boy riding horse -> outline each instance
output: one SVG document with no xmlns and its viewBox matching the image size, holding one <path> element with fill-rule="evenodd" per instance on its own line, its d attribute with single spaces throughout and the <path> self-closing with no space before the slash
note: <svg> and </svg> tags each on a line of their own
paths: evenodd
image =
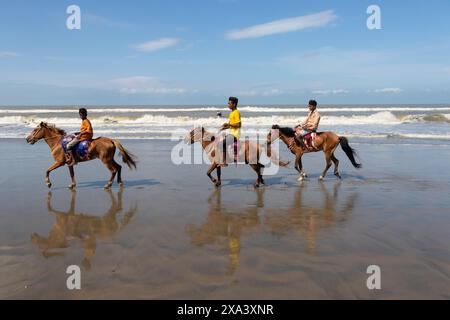
<svg viewBox="0 0 450 320">
<path fill-rule="evenodd" d="M 93 129 L 91 123 L 87 117 L 87 110 L 84 108 L 79 108 L 79 115 L 82 120 L 81 129 L 80 127 L 80 132 L 76 133 L 75 138 L 68 143 L 66 149 L 67 149 L 66 156 L 67 165 L 72 166 L 76 164 L 76 157 L 73 151 L 76 145 L 81 142 L 87 140 L 91 140 L 93 137 Z"/>
</svg>

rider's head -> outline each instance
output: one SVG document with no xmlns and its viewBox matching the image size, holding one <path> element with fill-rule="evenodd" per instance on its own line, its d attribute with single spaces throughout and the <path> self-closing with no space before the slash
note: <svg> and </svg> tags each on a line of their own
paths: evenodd
<svg viewBox="0 0 450 320">
<path fill-rule="evenodd" d="M 238 98 L 234 97 L 230 97 L 229 99 L 228 106 L 231 110 L 235 110 L 233 109 L 237 108 L 238 102 Z"/>
<path fill-rule="evenodd" d="M 87 118 L 87 110 L 84 108 L 80 108 L 79 111 L 80 118 L 83 119 L 83 120 Z"/>
<path fill-rule="evenodd" d="M 310 100 L 308 104 L 308 107 L 310 111 L 314 111 L 317 107 L 317 102 L 314 100 Z"/>
</svg>

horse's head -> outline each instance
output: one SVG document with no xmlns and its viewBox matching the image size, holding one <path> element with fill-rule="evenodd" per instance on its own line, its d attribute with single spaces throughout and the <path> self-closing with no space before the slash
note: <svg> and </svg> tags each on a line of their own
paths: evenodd
<svg viewBox="0 0 450 320">
<path fill-rule="evenodd" d="M 26 138 L 27 143 L 28 143 L 32 145 L 34 144 L 45 136 L 45 131 L 47 130 L 48 126 L 45 122 L 41 122 Z"/>
<path fill-rule="evenodd" d="M 268 134 L 267 139 L 267 143 L 269 144 L 278 139 L 279 137 L 279 131 L 280 127 L 277 125 L 273 125 L 271 129 Z"/>
<path fill-rule="evenodd" d="M 187 134 L 185 138 L 185 142 L 188 144 L 192 144 L 196 142 L 203 141 L 214 141 L 215 137 L 210 133 L 205 130 L 204 127 L 196 127 Z"/>
<path fill-rule="evenodd" d="M 34 144 L 38 141 L 45 138 L 63 136 L 66 134 L 64 130 L 59 129 L 53 124 L 49 124 L 45 122 L 41 122 L 26 138 L 26 140 L 29 144 L 33 145 Z"/>
</svg>

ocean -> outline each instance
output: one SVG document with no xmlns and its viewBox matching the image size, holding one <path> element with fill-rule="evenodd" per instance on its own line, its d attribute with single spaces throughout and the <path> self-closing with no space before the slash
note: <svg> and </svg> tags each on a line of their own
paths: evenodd
<svg viewBox="0 0 450 320">
<path fill-rule="evenodd" d="M 189 130 L 196 126 L 203 126 L 214 133 L 227 119 L 229 112 L 226 106 L 107 106 L 78 106 L 6 106 L 0 107 L 0 138 L 24 138 L 43 120 L 69 132 L 79 131 L 78 107 L 87 107 L 96 136 L 104 136 L 121 139 L 174 139 L 177 133 Z M 450 144 L 450 105 L 322 105 L 318 107 L 322 116 L 319 131 L 332 131 L 350 138 L 357 142 L 372 143 L 389 143 Z M 240 107 L 243 127 L 242 133 L 250 135 L 267 132 L 273 124 L 293 127 L 302 121 L 307 114 L 307 107 L 298 105 L 245 105 Z M 223 117 L 217 116 L 219 111 Z"/>
</svg>

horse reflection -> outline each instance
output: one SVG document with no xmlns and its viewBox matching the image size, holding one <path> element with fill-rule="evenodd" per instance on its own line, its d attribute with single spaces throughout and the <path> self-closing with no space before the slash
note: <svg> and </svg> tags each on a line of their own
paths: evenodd
<svg viewBox="0 0 450 320">
<path fill-rule="evenodd" d="M 241 247 L 241 238 L 242 234 L 254 231 L 260 226 L 259 212 L 264 205 L 263 202 L 264 189 L 256 189 L 256 204 L 248 208 L 244 209 L 238 206 L 226 206 L 222 205 L 221 189 L 215 189 L 208 199 L 209 212 L 206 221 L 199 227 L 188 225 L 186 229 L 191 238 L 191 243 L 197 246 L 214 245 L 225 247 L 228 252 L 229 260 L 228 274 L 234 274 L 239 264 Z"/>
<path fill-rule="evenodd" d="M 122 205 L 122 189 L 118 189 L 117 200 L 111 190 L 104 191 L 109 195 L 111 201 L 111 205 L 108 211 L 101 217 L 85 214 L 76 214 L 76 192 L 72 191 L 71 196 L 70 207 L 67 212 L 59 211 L 52 208 L 52 196 L 51 192 L 48 193 L 47 202 L 47 207 L 49 214 L 55 215 L 55 222 L 47 237 L 42 236 L 34 232 L 31 237 L 32 242 L 38 246 L 43 256 L 47 258 L 54 256 L 63 256 L 63 252 L 54 250 L 63 249 L 69 247 L 69 242 L 73 239 L 78 239 L 81 243 L 84 253 L 84 257 L 82 264 L 86 269 L 90 269 L 92 259 L 95 254 L 97 246 L 97 238 L 107 238 L 111 237 L 122 230 L 131 220 L 137 211 L 137 206 L 132 207 L 124 214 L 122 219 L 118 221 L 118 214 L 123 210 Z"/>
<path fill-rule="evenodd" d="M 341 181 L 333 185 L 333 190 L 332 195 L 322 182 L 320 185 L 323 197 L 323 206 L 318 207 L 307 200 L 303 198 L 306 185 L 302 183 L 295 195 L 293 203 L 289 208 L 279 208 L 266 210 L 265 219 L 264 224 L 269 227 L 272 233 L 284 235 L 293 231 L 297 232 L 305 238 L 306 244 L 306 253 L 314 253 L 317 246 L 317 234 L 319 230 L 332 227 L 338 223 L 346 220 L 353 210 L 358 194 L 357 192 L 348 195 L 343 203 L 340 202 L 340 197 L 339 192 L 341 185 Z"/>
</svg>

